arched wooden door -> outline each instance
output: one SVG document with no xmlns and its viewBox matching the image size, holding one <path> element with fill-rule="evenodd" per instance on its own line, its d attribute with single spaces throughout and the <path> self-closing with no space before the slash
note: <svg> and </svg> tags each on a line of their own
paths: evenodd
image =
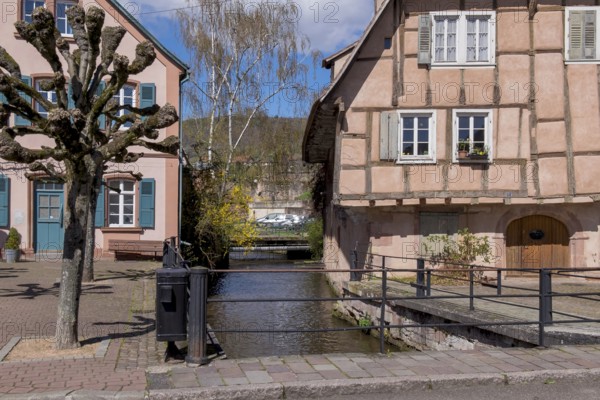
<svg viewBox="0 0 600 400">
<path fill-rule="evenodd" d="M 524 268 L 551 268 L 562 267 L 566 268 L 570 267 L 569 235 L 566 226 L 556 219 L 547 216 L 537 215 L 523 218 L 512 222 L 508 227 L 506 241 L 507 268 L 511 269 Z M 509 272 L 510 275 L 522 275 L 519 271 Z"/>
</svg>

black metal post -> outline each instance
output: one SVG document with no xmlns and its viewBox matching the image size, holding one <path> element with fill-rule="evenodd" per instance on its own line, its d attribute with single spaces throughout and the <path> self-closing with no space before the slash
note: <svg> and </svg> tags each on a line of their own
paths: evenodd
<svg viewBox="0 0 600 400">
<path fill-rule="evenodd" d="M 417 268 L 416 291 L 416 297 L 421 298 L 425 297 L 425 290 L 424 286 L 425 280 L 425 260 L 423 259 L 418 259 L 417 262 Z"/>
<path fill-rule="evenodd" d="M 190 289 L 189 312 L 188 343 L 188 354 L 185 361 L 191 364 L 206 365 L 208 362 L 206 351 L 206 336 L 207 338 L 206 324 L 208 281 L 208 268 L 192 268 L 190 276 Z"/>
<path fill-rule="evenodd" d="M 169 268 L 169 245 L 166 239 L 163 243 L 163 259 L 162 257 L 163 263 L 163 268 Z"/>
<path fill-rule="evenodd" d="M 357 250 L 353 250 L 352 253 L 352 269 L 358 269 L 358 254 Z M 356 272 L 352 272 L 351 275 L 350 280 L 353 281 L 360 281 L 360 274 Z"/>
<path fill-rule="evenodd" d="M 539 326 L 539 346 L 545 346 L 545 325 L 552 325 L 553 321 L 552 287 L 552 274 L 551 270 L 545 269 L 540 269 L 540 281 L 539 288 L 540 292 L 539 319 L 540 319 Z"/>
<path fill-rule="evenodd" d="M 469 293 L 470 303 L 469 305 L 470 311 L 474 311 L 475 307 L 474 306 L 474 275 L 473 266 L 470 266 L 469 275 Z"/>
<path fill-rule="evenodd" d="M 499 270 L 497 272 L 497 295 L 500 296 L 502 295 L 502 272 L 503 271 Z"/>
<path fill-rule="evenodd" d="M 385 311 L 387 299 L 387 271 L 385 265 L 385 258 L 383 258 L 382 265 L 382 298 L 381 305 L 379 334 L 380 338 L 380 353 L 385 355 Z"/>
<path fill-rule="evenodd" d="M 427 288 L 426 293 L 427 297 L 431 297 L 431 270 L 428 269 L 426 272 L 426 284 Z"/>
</svg>

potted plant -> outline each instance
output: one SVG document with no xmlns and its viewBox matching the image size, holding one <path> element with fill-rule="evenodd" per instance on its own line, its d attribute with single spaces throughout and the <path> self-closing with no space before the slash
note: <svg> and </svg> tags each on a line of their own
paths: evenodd
<svg viewBox="0 0 600 400">
<path fill-rule="evenodd" d="M 465 139 L 461 139 L 458 143 L 458 158 L 460 159 L 464 159 L 468 157 L 469 145 L 469 141 Z"/>
<path fill-rule="evenodd" d="M 486 146 L 482 148 L 476 148 L 469 156 L 470 159 L 481 160 L 487 160 L 488 158 L 489 148 Z"/>
<path fill-rule="evenodd" d="M 12 227 L 9 231 L 7 239 L 4 246 L 5 251 L 5 255 L 7 263 L 12 263 L 19 260 L 20 256 L 21 235 L 16 228 Z"/>
</svg>

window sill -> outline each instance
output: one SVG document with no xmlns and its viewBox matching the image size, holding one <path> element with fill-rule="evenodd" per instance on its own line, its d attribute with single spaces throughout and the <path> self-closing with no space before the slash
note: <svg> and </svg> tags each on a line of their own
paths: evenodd
<svg viewBox="0 0 600 400">
<path fill-rule="evenodd" d="M 489 158 L 481 159 L 462 158 L 458 158 L 454 160 L 455 163 L 464 164 L 491 164 L 492 162 Z"/>
<path fill-rule="evenodd" d="M 61 34 L 61 36 L 66 42 L 70 43 L 74 43 L 76 42 L 73 35 L 69 35 Z M 14 34 L 15 39 L 22 40 L 24 40 L 24 38 L 22 38 L 18 32 L 13 32 Z"/>
<path fill-rule="evenodd" d="M 436 164 L 436 159 L 416 159 L 418 158 L 412 159 L 406 158 L 402 158 L 396 161 L 397 162 L 395 163 L 400 165 L 405 164 Z"/>
<path fill-rule="evenodd" d="M 495 68 L 497 63 L 472 63 L 460 64 L 450 63 L 446 64 L 442 63 L 433 63 L 430 65 L 432 69 L 456 69 L 479 68 Z"/>
<path fill-rule="evenodd" d="M 103 227 L 98 229 L 102 230 L 100 231 L 103 233 L 143 233 L 144 229 L 139 227 Z"/>
<path fill-rule="evenodd" d="M 568 65 L 573 65 L 580 64 L 584 65 L 587 64 L 589 65 L 600 64 L 600 59 L 586 59 L 584 60 L 565 60 L 565 64 Z"/>
</svg>

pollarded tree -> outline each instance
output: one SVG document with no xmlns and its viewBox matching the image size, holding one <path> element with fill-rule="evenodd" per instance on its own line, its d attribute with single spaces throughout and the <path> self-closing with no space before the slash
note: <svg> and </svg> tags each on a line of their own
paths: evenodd
<svg viewBox="0 0 600 400">
<path fill-rule="evenodd" d="M 31 23 L 20 21 L 15 24 L 18 33 L 42 55 L 52 70 L 53 76 L 42 84 L 41 90 L 56 92 L 56 103 L 51 102 L 39 92 L 22 81 L 20 67 L 6 50 L 0 46 L 0 92 L 4 97 L 0 110 L 0 158 L 27 165 L 30 171 L 41 172 L 63 181 L 66 189 L 64 211 L 64 242 L 58 313 L 56 329 L 56 347 L 60 349 L 78 346 L 78 316 L 82 274 L 84 264 L 87 225 L 94 226 L 93 217 L 104 171 L 110 163 L 134 162 L 144 154 L 128 151 L 131 146 L 141 146 L 156 151 L 176 153 L 179 139 L 171 137 L 159 142 L 157 130 L 171 125 L 178 120 L 176 109 L 171 105 L 137 108 L 127 105 L 119 105 L 113 98 L 128 80 L 129 76 L 139 74 L 152 64 L 156 57 L 153 46 L 148 42 L 138 44 L 133 61 L 115 52 L 127 32 L 121 27 L 104 27 L 105 12 L 95 6 L 85 10 L 79 6 L 73 6 L 67 12 L 69 24 L 72 28 L 75 45 L 71 46 L 60 34 L 51 13 L 43 8 L 34 9 Z M 52 147 L 27 148 L 20 144 L 18 138 L 30 135 L 42 135 L 51 139 L 54 143 Z M 9 118 L 12 113 L 31 122 L 30 126 L 9 126 Z M 42 115 L 33 107 L 29 98 L 48 111 Z M 106 119 L 108 124 L 100 124 L 100 119 Z"/>
</svg>

